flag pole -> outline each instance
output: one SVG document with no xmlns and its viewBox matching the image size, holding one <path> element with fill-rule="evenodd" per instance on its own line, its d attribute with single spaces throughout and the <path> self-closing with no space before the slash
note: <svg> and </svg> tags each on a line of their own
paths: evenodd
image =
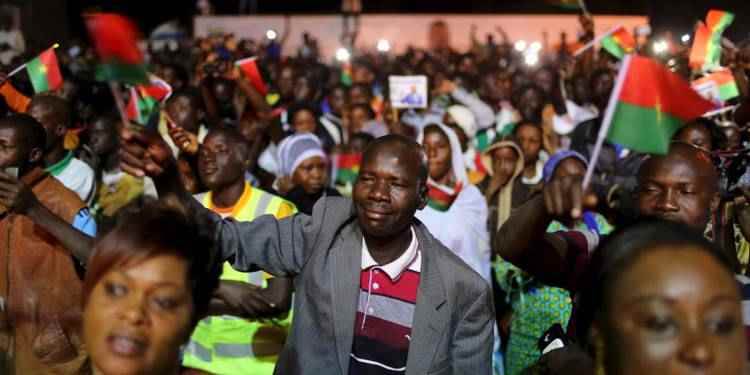
<svg viewBox="0 0 750 375">
<path fill-rule="evenodd" d="M 597 44 L 603 39 L 606 37 L 610 36 L 612 34 L 617 30 L 622 27 L 624 26 L 620 25 L 619 25 L 609 30 L 605 33 L 604 34 L 597 37 L 593 40 L 589 42 L 574 52 L 573 57 L 577 57 L 590 48 Z"/>
<path fill-rule="evenodd" d="M 626 55 L 623 60 L 614 88 L 611 94 L 605 114 L 599 130 L 596 143 L 591 155 L 584 179 L 583 184 L 583 190 L 585 191 L 589 188 L 598 159 L 605 140 L 609 132 L 617 103 L 628 72 L 630 63 L 633 55 Z"/>
<path fill-rule="evenodd" d="M 585 3 L 585 0 L 578 0 L 579 5 L 583 12 L 586 17 L 590 17 L 591 15 L 589 12 Z"/>
<path fill-rule="evenodd" d="M 737 108 L 739 106 L 737 105 L 732 105 L 734 106 L 729 106 L 725 107 L 715 110 L 707 112 L 700 117 L 702 117 L 706 118 L 722 114 L 726 112 L 728 112 Z"/>
<path fill-rule="evenodd" d="M 24 63 L 17 67 L 7 74 L 5 78 L 2 80 L 0 80 L 0 85 L 15 75 L 23 70 L 27 67 L 28 62 L 24 62 Z M 52 48 L 56 49 L 60 46 L 58 45 L 60 44 L 57 43 L 53 44 Z"/>
<path fill-rule="evenodd" d="M 125 110 L 124 101 L 121 94 L 117 83 L 113 81 L 109 81 L 109 86 L 113 96 L 121 119 L 125 127 L 130 128 L 130 124 L 127 117 Z"/>
</svg>

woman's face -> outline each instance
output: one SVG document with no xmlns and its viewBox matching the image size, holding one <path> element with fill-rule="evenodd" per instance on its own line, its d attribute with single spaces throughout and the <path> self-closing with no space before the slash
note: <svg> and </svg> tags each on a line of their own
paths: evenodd
<svg viewBox="0 0 750 375">
<path fill-rule="evenodd" d="M 84 310 L 84 339 L 95 368 L 104 374 L 168 374 L 179 365 L 179 349 L 188 339 L 193 327 L 193 303 L 187 276 L 188 271 L 186 261 L 173 255 L 159 255 L 127 268 L 114 268 L 103 276 L 93 289 Z"/>
<path fill-rule="evenodd" d="M 516 133 L 516 136 L 524 154 L 524 158 L 526 165 L 531 165 L 536 163 L 542 146 L 542 132 L 540 127 L 530 124 L 521 124 Z"/>
<path fill-rule="evenodd" d="M 293 124 L 294 129 L 296 134 L 307 133 L 314 133 L 316 129 L 316 121 L 314 115 L 310 111 L 306 110 L 300 110 L 294 115 Z"/>
<path fill-rule="evenodd" d="M 428 161 L 429 174 L 431 178 L 437 182 L 444 183 L 450 179 L 450 174 L 452 167 L 452 152 L 449 139 L 439 128 L 431 127 L 424 133 L 423 145 Z"/>
<path fill-rule="evenodd" d="M 737 375 L 744 374 L 746 347 L 739 288 L 737 282 L 713 257 L 699 250 L 677 249 L 668 245 L 646 251 L 614 281 L 606 298 L 602 336 L 605 344 L 605 365 L 609 375 L 671 375 L 694 374 Z"/>
<path fill-rule="evenodd" d="M 507 181 L 512 177 L 519 156 L 513 148 L 509 147 L 502 147 L 497 149 L 493 150 L 492 156 L 493 164 L 493 173 L 502 181 Z"/>
<path fill-rule="evenodd" d="M 328 178 L 328 166 L 326 160 L 316 155 L 315 157 L 309 158 L 302 162 L 294 171 L 292 178 L 294 185 L 301 186 L 307 194 L 315 194 L 322 190 L 327 182 Z"/>
</svg>

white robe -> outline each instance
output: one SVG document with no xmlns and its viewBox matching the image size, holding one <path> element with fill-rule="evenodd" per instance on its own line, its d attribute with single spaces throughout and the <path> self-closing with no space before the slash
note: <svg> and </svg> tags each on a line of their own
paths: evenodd
<svg viewBox="0 0 750 375">
<path fill-rule="evenodd" d="M 487 226 L 488 214 L 488 207 L 485 199 L 477 187 L 469 183 L 461 149 L 455 132 L 440 123 L 441 130 L 448 136 L 451 145 L 452 157 L 452 168 L 456 181 L 463 183 L 463 188 L 448 210 L 442 212 L 427 206 L 422 210 L 416 212 L 416 217 L 423 222 L 433 236 L 458 256 L 489 283 L 490 281 L 491 257 L 490 238 Z M 422 144 L 423 134 L 419 133 L 418 141 Z"/>
</svg>

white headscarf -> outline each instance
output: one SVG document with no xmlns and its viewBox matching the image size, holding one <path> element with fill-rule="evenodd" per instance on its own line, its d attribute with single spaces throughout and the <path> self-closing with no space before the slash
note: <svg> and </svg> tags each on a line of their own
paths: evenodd
<svg viewBox="0 0 750 375">
<path fill-rule="evenodd" d="M 423 210 L 417 211 L 415 215 L 441 243 L 451 250 L 487 281 L 490 282 L 490 266 L 491 250 L 489 244 L 489 234 L 487 228 L 488 209 L 486 200 L 476 186 L 469 183 L 463 156 L 457 136 L 451 129 L 442 124 L 435 124 L 447 135 L 452 150 L 452 170 L 457 182 L 462 182 L 462 189 L 447 211 L 441 212 L 427 206 Z M 422 145 L 424 137 L 424 129 L 418 134 L 418 142 Z"/>
<path fill-rule="evenodd" d="M 278 149 L 279 167 L 281 176 L 291 176 L 299 165 L 307 159 L 318 156 L 324 159 L 327 158 L 322 148 L 322 144 L 318 137 L 310 133 L 304 133 L 302 134 L 294 134 L 284 139 L 279 145 Z"/>
<path fill-rule="evenodd" d="M 441 123 L 433 123 L 422 128 L 417 138 L 418 143 L 423 144 L 425 130 L 431 126 L 436 126 L 447 136 L 451 148 L 452 170 L 456 183 L 460 182 L 464 187 L 470 184 L 466 171 L 466 167 L 463 156 L 459 140 L 454 131 Z"/>
</svg>

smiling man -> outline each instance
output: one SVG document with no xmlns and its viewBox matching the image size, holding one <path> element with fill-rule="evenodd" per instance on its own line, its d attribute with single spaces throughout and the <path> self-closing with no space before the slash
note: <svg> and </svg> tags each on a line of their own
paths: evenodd
<svg viewBox="0 0 750 375">
<path fill-rule="evenodd" d="M 195 204 L 179 185 L 173 160 L 160 140 L 147 133 L 135 133 L 124 130 L 123 168 L 137 175 L 149 174 L 156 179 L 162 197 L 169 194 L 212 223 L 220 249 L 236 270 L 245 271 L 258 267 L 276 275 L 293 277 L 296 291 L 292 332 L 278 361 L 276 372 L 284 374 L 490 374 L 494 313 L 489 285 L 449 250 L 442 246 L 414 216 L 415 211 L 425 206 L 427 170 L 420 146 L 404 137 L 386 136 L 374 141 L 364 153 L 360 173 L 353 192 L 353 201 L 336 197 L 320 199 L 310 216 L 299 214 L 281 221 L 267 215 L 248 223 L 223 220 Z"/>
</svg>

